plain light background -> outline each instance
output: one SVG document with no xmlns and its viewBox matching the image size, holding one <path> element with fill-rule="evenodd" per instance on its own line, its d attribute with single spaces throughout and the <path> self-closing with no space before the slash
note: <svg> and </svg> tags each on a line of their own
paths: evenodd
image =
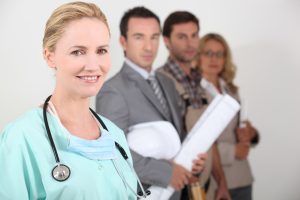
<svg viewBox="0 0 300 200">
<path fill-rule="evenodd" d="M 201 27 L 200 36 L 210 32 L 218 32 L 226 38 L 232 48 L 234 60 L 238 68 L 236 83 L 240 86 L 242 98 L 246 100 L 248 117 L 261 133 L 261 143 L 250 154 L 250 160 L 255 177 L 254 190 L 254 200 L 300 200 L 300 154 L 300 123 L 299 119 L 300 111 L 299 107 L 300 99 L 299 85 L 300 61 L 299 49 L 300 45 L 300 0 L 254 0 L 250 1 L 228 0 L 212 0 L 208 1 L 198 0 L 146 0 L 140 1 L 136 0 L 110 1 L 99 0 L 94 2 L 107 14 L 112 34 L 111 43 L 112 67 L 110 76 L 116 73 L 121 67 L 123 60 L 123 54 L 119 42 L 119 21 L 124 11 L 134 6 L 143 5 L 157 13 L 162 22 L 170 12 L 177 10 L 187 10 L 193 12 L 200 20 Z M 0 0 L 0 65 L 1 69 L 0 90 L 1 97 L 0 104 L 0 129 L 18 116 L 42 102 L 52 92 L 55 82 L 54 73 L 48 68 L 42 57 L 42 41 L 44 28 L 46 21 L 54 9 L 61 4 L 67 2 L 62 0 L 40 1 Z M 168 54 L 162 40 L 158 56 L 154 66 L 158 67 L 164 63 Z"/>
</svg>

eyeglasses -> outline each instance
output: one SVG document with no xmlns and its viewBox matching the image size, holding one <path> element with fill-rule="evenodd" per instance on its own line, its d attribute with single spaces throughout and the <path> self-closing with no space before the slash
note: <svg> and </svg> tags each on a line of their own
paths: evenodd
<svg viewBox="0 0 300 200">
<path fill-rule="evenodd" d="M 214 56 L 216 56 L 216 58 L 223 58 L 225 55 L 226 54 L 222 51 L 212 52 L 214 51 L 209 50 L 202 53 L 202 54 L 207 57 L 212 58 Z"/>
</svg>

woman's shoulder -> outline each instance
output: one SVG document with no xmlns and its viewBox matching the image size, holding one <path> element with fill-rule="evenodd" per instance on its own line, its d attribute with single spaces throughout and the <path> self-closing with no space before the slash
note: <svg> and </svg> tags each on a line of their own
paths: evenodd
<svg viewBox="0 0 300 200">
<path fill-rule="evenodd" d="M 122 143 L 126 143 L 126 138 L 123 130 L 121 129 L 115 124 L 110 120 L 107 118 L 98 114 L 98 115 L 100 118 L 104 123 L 107 128 L 109 133 L 113 135 L 112 136 L 116 139 L 115 140 Z"/>
<path fill-rule="evenodd" d="M 234 90 L 228 88 L 226 91 L 226 93 L 238 101 L 240 101 L 240 97 L 238 88 L 237 88 Z"/>
<path fill-rule="evenodd" d="M 42 120 L 42 109 L 40 108 L 35 108 L 28 111 L 17 118 L 13 121 L 6 125 L 0 134 L 0 142 L 9 141 L 17 141 L 24 137 L 26 134 L 30 134 L 31 133 L 35 130 L 37 130 L 37 127 L 42 127 L 41 124 L 43 123 Z"/>
<path fill-rule="evenodd" d="M 98 114 L 98 115 L 105 125 L 107 127 L 108 131 L 114 133 L 114 132 L 123 133 L 123 131 L 115 124 L 110 120 L 107 118 L 103 116 Z"/>
</svg>

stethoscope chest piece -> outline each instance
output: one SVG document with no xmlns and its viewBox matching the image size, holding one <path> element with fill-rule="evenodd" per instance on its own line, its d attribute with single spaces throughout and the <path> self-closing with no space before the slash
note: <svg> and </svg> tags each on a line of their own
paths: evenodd
<svg viewBox="0 0 300 200">
<path fill-rule="evenodd" d="M 52 177 L 57 181 L 61 182 L 67 180 L 70 176 L 71 172 L 69 167 L 63 164 L 58 164 L 53 168 L 52 173 Z"/>
</svg>

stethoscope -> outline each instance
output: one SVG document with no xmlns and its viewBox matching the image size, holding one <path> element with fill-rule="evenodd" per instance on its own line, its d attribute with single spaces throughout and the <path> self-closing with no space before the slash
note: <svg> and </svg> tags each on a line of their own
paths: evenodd
<svg viewBox="0 0 300 200">
<path fill-rule="evenodd" d="M 70 168 L 66 165 L 61 163 L 57 151 L 51 132 L 49 126 L 47 118 L 47 114 L 46 114 L 49 101 L 51 97 L 51 94 L 45 101 L 43 107 L 43 118 L 47 133 L 50 143 L 56 162 L 56 164 L 52 170 L 52 176 L 55 180 L 60 182 L 65 181 L 70 177 L 71 173 L 71 172 Z M 126 180 L 123 174 L 118 168 L 116 163 L 113 159 L 113 164 L 118 174 L 121 178 L 125 186 L 129 186 L 127 187 L 139 198 L 145 198 L 152 193 L 148 190 L 145 191 L 135 171 L 131 165 L 128 160 L 128 156 L 124 149 L 123 149 L 119 143 L 115 142 L 115 145 L 118 150 L 129 166 L 131 170 L 136 177 L 138 183 L 141 190 L 137 193 L 131 187 Z M 96 113 L 90 108 L 89 108 L 92 113 L 94 116 L 105 130 L 108 131 L 108 130 L 104 123 Z"/>
</svg>

